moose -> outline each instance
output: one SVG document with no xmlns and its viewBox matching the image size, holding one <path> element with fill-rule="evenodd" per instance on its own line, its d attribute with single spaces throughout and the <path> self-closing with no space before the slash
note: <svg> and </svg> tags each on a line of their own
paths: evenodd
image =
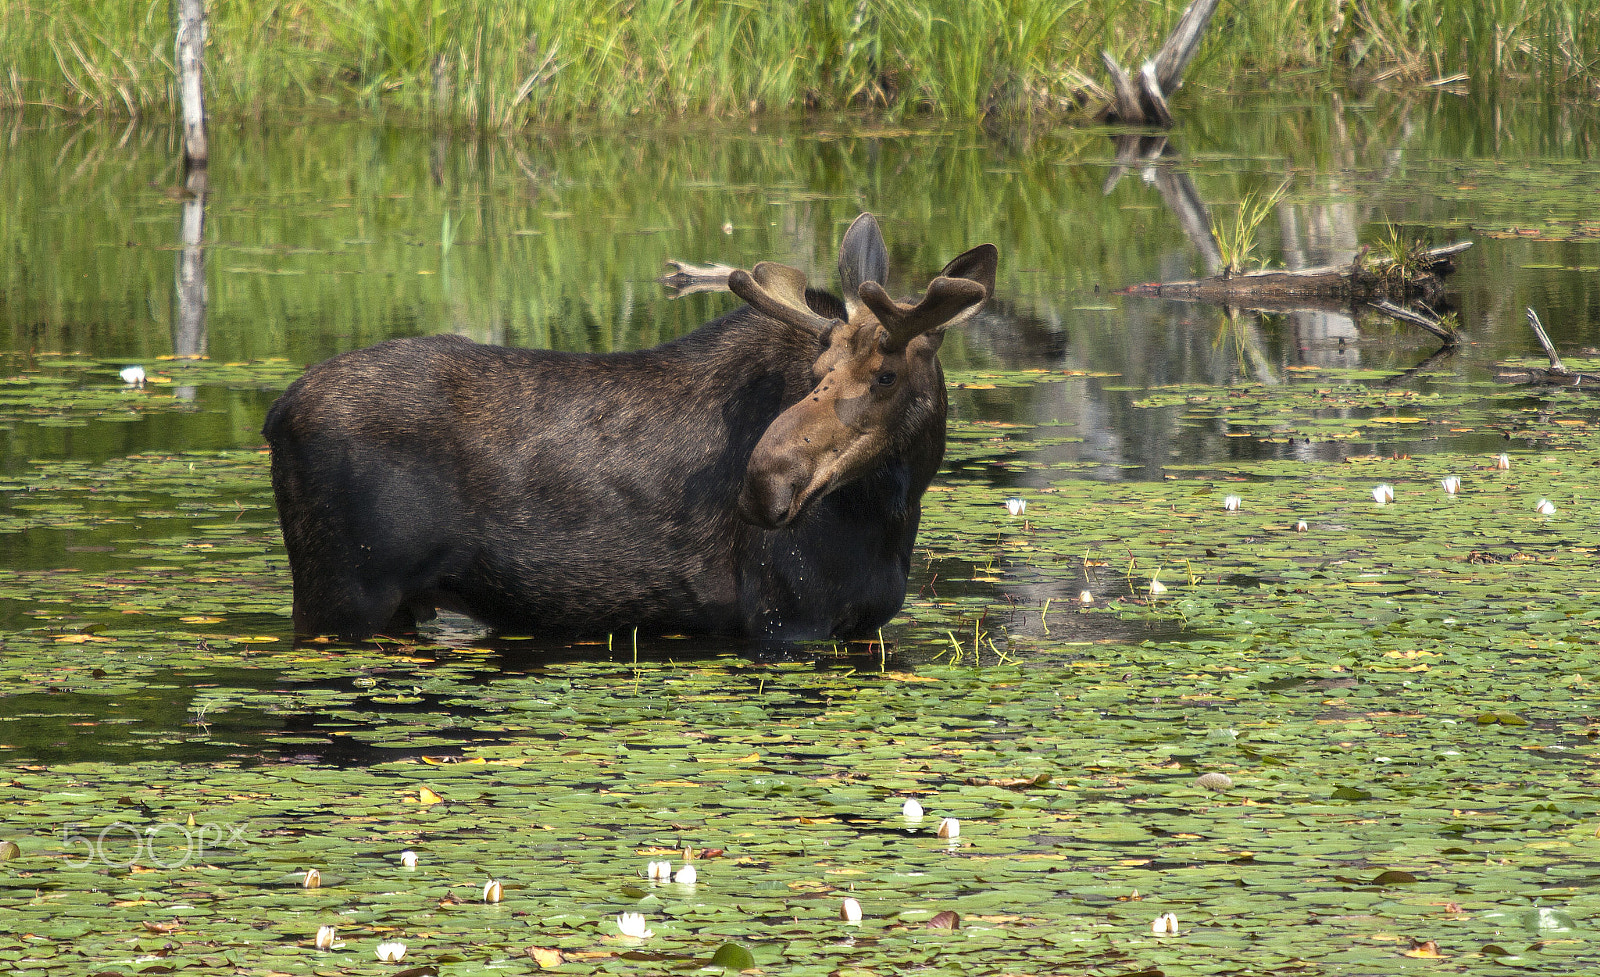
<svg viewBox="0 0 1600 977">
<path fill-rule="evenodd" d="M 947 402 L 938 354 L 944 330 L 970 319 L 994 289 L 999 253 L 986 243 L 951 260 L 915 305 L 887 294 L 888 253 L 875 218 L 862 213 L 843 237 L 839 262 L 843 299 L 809 288 L 803 271 L 768 261 L 726 274 L 726 288 L 747 304 L 682 337 L 639 352 L 580 354 L 482 345 L 455 335 L 397 339 L 333 357 L 308 369 L 271 407 L 265 421 L 273 488 L 292 576 L 295 632 L 353 638 L 408 632 L 441 609 L 457 611 L 504 632 L 581 637 L 618 633 L 719 635 L 778 642 L 871 635 L 903 605 L 922 497 L 943 459 Z"/>
</svg>

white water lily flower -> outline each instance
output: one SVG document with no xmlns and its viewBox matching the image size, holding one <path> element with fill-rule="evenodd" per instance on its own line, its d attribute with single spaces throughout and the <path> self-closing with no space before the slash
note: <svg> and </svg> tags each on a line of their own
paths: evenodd
<svg viewBox="0 0 1600 977">
<path fill-rule="evenodd" d="M 1169 935 L 1178 933 L 1178 920 L 1174 913 L 1163 913 L 1152 922 L 1152 932 L 1157 935 Z"/>
<path fill-rule="evenodd" d="M 1223 506 L 1226 511 L 1238 511 L 1242 504 L 1242 498 L 1236 495 L 1227 495 L 1223 501 Z"/>
<path fill-rule="evenodd" d="M 315 939 L 315 945 L 318 950 L 329 950 L 334 946 L 336 935 L 336 930 L 334 926 L 330 925 L 322 925 L 318 930 Z"/>
<path fill-rule="evenodd" d="M 1501 452 L 1495 459 L 1495 468 L 1501 470 L 1509 470 L 1511 467 L 1511 459 L 1507 453 Z"/>
<path fill-rule="evenodd" d="M 1374 486 L 1372 490 L 1372 499 L 1380 505 L 1386 505 L 1394 500 L 1394 485 L 1385 484 Z"/>
<path fill-rule="evenodd" d="M 862 908 L 856 899 L 847 897 L 843 899 L 840 911 L 840 918 L 849 923 L 859 923 L 862 918 Z"/>
<path fill-rule="evenodd" d="M 409 869 L 414 869 L 418 861 L 418 855 L 413 851 L 407 850 L 401 852 L 399 858 L 403 867 Z"/>
<path fill-rule="evenodd" d="M 958 819 L 950 817 L 945 817 L 941 821 L 937 829 L 937 837 L 944 839 L 954 839 L 960 836 L 960 823 Z"/>
<path fill-rule="evenodd" d="M 1025 499 L 1018 497 L 1009 497 L 1005 503 L 1006 507 L 1010 515 L 1014 517 L 1021 515 L 1026 511 L 1027 503 Z"/>
<path fill-rule="evenodd" d="M 650 881 L 664 883 L 670 881 L 672 877 L 672 867 L 670 861 L 650 861 L 647 866 L 647 876 Z"/>
<path fill-rule="evenodd" d="M 497 903 L 502 900 L 503 892 L 502 885 L 498 881 L 490 879 L 485 885 L 483 891 L 483 901 L 486 903 Z"/>
<path fill-rule="evenodd" d="M 674 882 L 685 885 L 694 885 L 697 880 L 697 872 L 692 864 L 685 864 L 672 877 Z"/>
<path fill-rule="evenodd" d="M 1538 514 L 1547 516 L 1555 514 L 1556 508 L 1554 504 L 1547 499 L 1541 498 L 1534 509 Z"/>
<path fill-rule="evenodd" d="M 375 952 L 378 960 L 389 963 L 396 963 L 402 960 L 406 952 L 406 946 L 403 942 L 395 941 L 381 942 L 376 947 Z"/>
<path fill-rule="evenodd" d="M 120 369 L 119 374 L 124 383 L 133 386 L 139 387 L 145 384 L 147 377 L 145 369 L 139 365 L 130 365 Z"/>
<path fill-rule="evenodd" d="M 924 815 L 924 810 L 920 802 L 913 798 L 907 798 L 902 807 L 902 815 L 907 820 L 914 821 L 918 821 L 922 819 Z"/>
<path fill-rule="evenodd" d="M 1078 599 L 1081 604 L 1089 604 L 1093 603 L 1094 599 L 1092 592 L 1088 590 L 1081 590 Z"/>
<path fill-rule="evenodd" d="M 303 880 L 303 887 L 309 889 L 320 888 L 321 879 L 320 872 L 314 868 L 306 870 Z"/>
<path fill-rule="evenodd" d="M 653 936 L 653 931 L 647 928 L 646 920 L 643 914 L 634 912 L 624 912 L 615 917 L 620 935 L 638 939 L 647 939 Z"/>
<path fill-rule="evenodd" d="M 1441 480 L 1441 486 L 1446 493 L 1450 495 L 1455 495 L 1459 493 L 1461 484 L 1460 478 L 1456 476 L 1447 476 Z"/>
<path fill-rule="evenodd" d="M 1306 525 L 1306 521 L 1303 519 L 1294 524 L 1294 531 L 1298 533 L 1302 533 L 1311 528 L 1310 526 Z"/>
<path fill-rule="evenodd" d="M 1167 592 L 1167 587 L 1157 579 L 1152 578 L 1149 585 L 1149 591 L 1151 595 L 1159 595 Z"/>
</svg>

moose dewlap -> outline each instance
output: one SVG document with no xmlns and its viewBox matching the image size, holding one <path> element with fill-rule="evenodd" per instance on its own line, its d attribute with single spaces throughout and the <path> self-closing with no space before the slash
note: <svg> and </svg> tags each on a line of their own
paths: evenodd
<svg viewBox="0 0 1600 977">
<path fill-rule="evenodd" d="M 677 340 L 638 353 L 578 354 L 487 346 L 451 335 L 396 340 L 336 356 L 309 369 L 270 409 L 263 430 L 271 449 L 273 486 L 293 578 L 295 631 L 355 637 L 410 629 L 443 607 L 503 630 L 537 634 L 689 633 L 785 640 L 871 634 L 902 606 L 922 495 L 943 459 L 946 403 L 938 352 L 944 330 L 972 316 L 994 288 L 998 252 L 985 244 L 952 260 L 915 304 L 895 302 L 883 289 L 889 259 L 875 219 L 864 213 L 846 231 L 839 261 L 844 300 L 807 289 L 804 273 L 768 262 L 727 275 L 726 287 L 748 303 Z"/>
</svg>

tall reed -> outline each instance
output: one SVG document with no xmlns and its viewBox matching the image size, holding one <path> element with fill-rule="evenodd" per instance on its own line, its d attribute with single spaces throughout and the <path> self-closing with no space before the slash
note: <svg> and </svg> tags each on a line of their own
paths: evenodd
<svg viewBox="0 0 1600 977">
<path fill-rule="evenodd" d="M 735 116 L 767 111 L 864 107 L 966 118 L 1020 111 L 1058 112 L 1074 103 L 1103 49 L 1136 64 L 1156 48 L 1185 4 L 1179 0 L 518 0 L 212 0 L 207 70 L 212 110 L 225 118 L 321 108 L 441 116 L 476 125 L 506 127 L 574 119 L 622 120 L 643 114 Z M 1449 79 L 1485 92 L 1529 84 L 1569 92 L 1593 87 L 1600 78 L 1600 5 L 1587 0 L 1375 0 L 1258 0 L 1224 5 L 1188 77 L 1211 89 L 1356 78 L 1395 86 Z M 171 0 L 11 0 L 0 4 L 0 106 L 46 106 L 78 112 L 167 114 L 173 98 Z"/>
</svg>

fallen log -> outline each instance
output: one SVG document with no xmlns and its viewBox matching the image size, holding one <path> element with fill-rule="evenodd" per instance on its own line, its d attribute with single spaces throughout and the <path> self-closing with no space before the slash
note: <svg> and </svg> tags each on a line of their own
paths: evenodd
<svg viewBox="0 0 1600 977">
<path fill-rule="evenodd" d="M 1469 240 L 1420 252 L 1414 264 L 1408 260 L 1405 267 L 1386 258 L 1368 262 L 1365 252 L 1349 263 L 1291 271 L 1265 270 L 1230 275 L 1226 273 L 1198 280 L 1133 285 L 1116 293 L 1210 302 L 1227 305 L 1240 305 L 1259 301 L 1280 302 L 1308 300 L 1335 301 L 1354 305 L 1385 298 L 1398 300 L 1433 299 L 1442 291 L 1442 279 L 1456 269 L 1452 258 L 1472 246 Z"/>
</svg>

